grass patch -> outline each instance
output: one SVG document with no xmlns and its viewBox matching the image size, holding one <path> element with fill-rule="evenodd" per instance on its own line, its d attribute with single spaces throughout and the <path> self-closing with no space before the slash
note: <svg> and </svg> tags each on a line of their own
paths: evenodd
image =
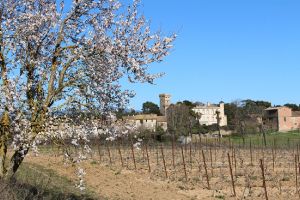
<svg viewBox="0 0 300 200">
<path fill-rule="evenodd" d="M 283 177 L 280 181 L 289 181 L 290 179 L 290 178 L 286 176 L 287 177 Z"/>
<path fill-rule="evenodd" d="M 298 145 L 296 144 L 300 144 L 300 132 L 298 131 L 291 131 L 289 132 L 276 132 L 266 133 L 266 142 L 268 147 L 270 147 L 274 145 L 276 145 L 276 147 L 294 147 Z M 251 141 L 252 146 L 255 147 L 259 147 L 264 146 L 263 135 L 261 134 L 251 134 L 245 135 L 244 140 L 242 136 L 243 135 L 235 135 L 237 134 L 230 136 L 222 138 L 222 141 L 225 142 L 230 140 L 232 142 L 237 145 L 241 145 L 242 146 L 245 142 L 245 146 L 249 147 Z"/>
<path fill-rule="evenodd" d="M 223 195 L 216 195 L 215 198 L 218 199 L 225 199 L 225 196 Z"/>
<path fill-rule="evenodd" d="M 92 165 L 97 165 L 98 163 L 98 162 L 94 160 L 89 163 Z"/>
<path fill-rule="evenodd" d="M 54 170 L 47 169 L 39 165 L 23 163 L 13 179 L 8 182 L 0 181 L 0 196 L 6 199 L 25 199 L 36 200 L 40 199 L 47 200 L 53 200 L 51 199 L 61 200 L 65 199 L 74 200 L 81 199 L 86 200 L 99 199 L 96 194 L 87 189 L 84 193 L 80 193 L 79 189 L 75 188 L 75 183 L 65 177 L 60 176 L 53 171 Z"/>
</svg>

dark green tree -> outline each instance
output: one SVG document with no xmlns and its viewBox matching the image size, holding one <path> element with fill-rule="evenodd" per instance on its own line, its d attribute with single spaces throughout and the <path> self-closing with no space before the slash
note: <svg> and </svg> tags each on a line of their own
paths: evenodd
<svg viewBox="0 0 300 200">
<path fill-rule="evenodd" d="M 231 103 L 225 103 L 224 107 L 224 111 L 227 116 L 227 125 L 229 129 L 234 130 L 236 127 L 237 123 L 238 113 L 240 109 L 237 105 L 237 104 L 233 102 Z"/>
<path fill-rule="evenodd" d="M 292 109 L 292 111 L 300 111 L 300 106 L 299 106 L 296 104 L 286 103 L 288 104 L 283 105 Z"/>
<path fill-rule="evenodd" d="M 155 114 L 160 115 L 160 110 L 158 105 L 152 102 L 146 101 L 148 102 L 143 103 L 142 112 L 145 114 Z"/>
<path fill-rule="evenodd" d="M 181 103 L 187 106 L 191 109 L 195 107 L 196 106 L 193 102 L 186 100 L 185 100 Z"/>
<path fill-rule="evenodd" d="M 134 108 L 128 109 L 121 108 L 117 110 L 115 114 L 116 114 L 117 119 L 122 119 L 123 116 L 131 116 L 139 114 L 139 112 L 133 109 Z"/>
</svg>

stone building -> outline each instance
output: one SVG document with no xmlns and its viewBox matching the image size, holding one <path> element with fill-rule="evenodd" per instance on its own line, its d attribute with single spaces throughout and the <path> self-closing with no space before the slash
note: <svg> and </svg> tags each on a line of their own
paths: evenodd
<svg viewBox="0 0 300 200">
<path fill-rule="evenodd" d="M 224 104 L 222 101 L 219 105 L 207 103 L 206 105 L 199 105 L 192 109 L 195 113 L 199 115 L 199 123 L 202 125 L 210 125 L 217 124 L 218 122 L 217 117 L 217 113 L 219 113 L 220 125 L 221 126 L 227 126 L 227 116 L 225 115 L 224 108 Z"/>
<path fill-rule="evenodd" d="M 159 116 L 155 114 L 143 114 L 132 116 L 127 116 L 123 117 L 123 120 L 126 120 L 127 122 L 135 124 L 137 128 L 142 129 L 146 129 L 151 131 L 154 132 L 156 131 L 158 127 L 160 127 L 165 131 L 167 131 L 167 126 L 166 109 L 170 106 L 171 96 L 172 95 L 165 94 L 161 94 L 159 95 L 160 99 L 160 111 L 162 115 L 163 116 Z"/>
<path fill-rule="evenodd" d="M 170 106 L 171 102 L 171 95 L 167 94 L 161 94 L 159 95 L 160 101 L 160 112 L 162 116 L 166 116 L 166 112 L 168 107 Z"/>
<path fill-rule="evenodd" d="M 123 120 L 125 120 L 130 123 L 135 124 L 138 129 L 145 129 L 154 132 L 156 131 L 158 127 L 161 127 L 165 132 L 167 129 L 167 120 L 165 116 L 159 116 L 155 114 L 141 114 L 143 115 L 127 116 L 123 117 Z"/>
<path fill-rule="evenodd" d="M 272 107 L 265 109 L 265 113 L 263 119 L 263 123 L 265 127 L 270 130 L 286 132 L 287 131 L 297 130 L 300 129 L 300 112 L 298 111 L 292 111 L 292 109 L 288 107 L 282 106 L 284 107 Z"/>
</svg>

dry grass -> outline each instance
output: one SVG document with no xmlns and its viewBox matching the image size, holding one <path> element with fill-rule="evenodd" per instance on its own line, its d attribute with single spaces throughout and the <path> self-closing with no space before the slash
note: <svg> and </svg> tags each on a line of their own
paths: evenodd
<svg viewBox="0 0 300 200">
<path fill-rule="evenodd" d="M 0 181 L 0 199 L 7 200 L 15 199 L 16 200 L 38 200 L 42 199 L 47 200 L 53 200 L 51 199 L 61 200 L 70 199 L 74 200 L 85 199 L 96 199 L 94 194 L 89 191 L 83 195 L 79 191 L 74 188 L 75 183 L 66 177 L 59 176 L 54 170 L 48 169 L 40 165 L 29 163 L 24 163 L 21 167 L 17 173 L 14 178 L 9 181 Z"/>
</svg>

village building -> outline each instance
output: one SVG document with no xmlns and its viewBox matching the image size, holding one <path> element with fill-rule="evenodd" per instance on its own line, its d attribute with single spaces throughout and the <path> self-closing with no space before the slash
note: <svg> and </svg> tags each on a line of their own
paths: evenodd
<svg viewBox="0 0 300 200">
<path fill-rule="evenodd" d="M 263 120 L 264 126 L 268 128 L 269 130 L 280 131 L 285 132 L 295 130 L 299 130 L 300 128 L 300 112 L 298 111 L 292 111 L 292 109 L 288 107 L 284 106 L 280 107 L 272 107 L 265 109 L 265 112 Z"/>
<path fill-rule="evenodd" d="M 148 130 L 154 132 L 156 131 L 158 127 L 160 127 L 165 131 L 167 131 L 167 122 L 166 111 L 167 109 L 170 105 L 171 99 L 171 95 L 167 94 L 161 94 L 159 95 L 160 99 L 160 111 L 162 116 L 158 116 L 157 114 L 143 114 L 131 116 L 124 116 L 123 119 L 124 120 L 135 125 L 138 129 L 143 129 Z"/>
<path fill-rule="evenodd" d="M 218 124 L 218 116 L 219 114 L 220 124 L 218 125 L 223 126 L 227 126 L 227 116 L 225 115 L 224 108 L 224 104 L 222 101 L 219 105 L 207 103 L 206 105 L 199 105 L 195 107 L 192 109 L 199 117 L 198 119 L 200 124 L 203 125 L 209 125 Z"/>
<path fill-rule="evenodd" d="M 129 123 L 131 123 L 135 125 L 138 129 L 143 129 L 155 132 L 159 126 L 160 127 L 165 131 L 167 130 L 167 120 L 165 116 L 159 116 L 156 114 L 140 114 L 142 115 L 128 116 L 123 117 L 123 120 L 125 120 Z"/>
<path fill-rule="evenodd" d="M 171 104 L 171 95 L 167 94 L 159 94 L 160 102 L 160 108 L 161 116 L 154 114 L 143 114 L 131 116 L 124 116 L 122 119 L 130 123 L 135 124 L 138 129 L 145 129 L 155 132 L 159 126 L 165 131 L 167 131 L 167 110 Z M 201 105 L 195 106 L 192 110 L 199 115 L 199 123 L 202 125 L 209 125 L 218 124 L 217 116 L 219 116 L 220 122 L 219 126 L 227 126 L 227 117 L 224 112 L 224 104 L 223 102 L 218 105 L 214 104 Z"/>
</svg>

